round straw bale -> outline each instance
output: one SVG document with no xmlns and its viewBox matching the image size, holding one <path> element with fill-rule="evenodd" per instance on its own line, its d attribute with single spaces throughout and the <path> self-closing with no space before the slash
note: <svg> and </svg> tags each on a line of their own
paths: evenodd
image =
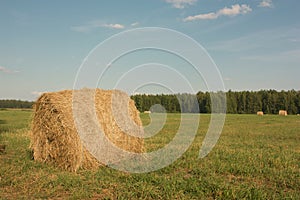
<svg viewBox="0 0 300 200">
<path fill-rule="evenodd" d="M 259 116 L 263 116 L 264 115 L 263 111 L 258 111 L 257 114 Z"/>
<path fill-rule="evenodd" d="M 80 168 L 89 169 L 95 169 L 102 165 L 86 148 L 80 138 L 74 121 L 73 103 L 73 94 L 74 90 L 59 91 L 61 92 L 44 93 L 36 102 L 34 108 L 34 114 L 31 129 L 31 147 L 33 151 L 33 156 L 35 160 L 52 164 L 55 166 L 71 171 L 75 171 Z M 128 116 L 140 129 L 137 131 L 142 131 L 142 124 L 137 110 L 132 100 L 123 92 L 116 90 L 84 89 L 80 90 L 82 95 L 93 92 L 95 99 L 95 108 L 98 121 L 104 133 L 110 141 L 120 148 L 129 151 L 137 153 L 143 152 L 144 140 L 140 137 L 135 137 L 127 134 L 119 125 L 119 120 L 127 122 Z M 113 95 L 118 97 L 123 106 L 119 108 L 122 115 L 116 117 L 112 110 L 112 101 Z M 83 95 L 82 99 L 77 99 L 78 103 L 91 107 L 91 105 L 86 105 L 87 103 Z M 128 128 L 125 131 L 132 130 L 137 130 Z M 90 124 L 84 124 L 81 126 L 87 126 Z M 83 110 L 82 115 L 86 114 Z"/>
<path fill-rule="evenodd" d="M 287 116 L 287 111 L 285 110 L 279 110 L 279 115 L 283 116 Z"/>
</svg>

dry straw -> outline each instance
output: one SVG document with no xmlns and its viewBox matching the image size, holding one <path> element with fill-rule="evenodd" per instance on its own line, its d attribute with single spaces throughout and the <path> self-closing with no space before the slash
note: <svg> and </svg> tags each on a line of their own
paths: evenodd
<svg viewBox="0 0 300 200">
<path fill-rule="evenodd" d="M 283 116 L 287 116 L 287 111 L 285 110 L 279 110 L 279 115 Z"/>
<path fill-rule="evenodd" d="M 72 107 L 73 94 L 74 90 L 59 91 L 61 92 L 44 93 L 37 101 L 34 107 L 34 114 L 31 131 L 31 147 L 33 151 L 34 160 L 52 164 L 58 167 L 71 171 L 75 171 L 80 168 L 89 169 L 95 169 L 102 165 L 86 148 L 80 138 L 75 125 Z M 118 125 L 128 121 L 128 116 L 139 127 L 138 131 L 142 131 L 142 124 L 137 110 L 132 100 L 123 92 L 116 90 L 84 89 L 79 91 L 83 95 L 81 99 L 76 99 L 77 103 L 89 106 L 84 95 L 93 92 L 97 119 L 104 133 L 110 141 L 120 148 L 129 151 L 137 153 L 143 152 L 144 140 L 140 138 L 129 135 Z M 121 115 L 114 117 L 112 105 L 112 98 L 118 97 L 119 107 Z M 81 124 L 82 127 L 89 126 L 89 124 Z M 131 130 L 138 130 L 136 129 L 128 129 Z M 123 114 L 126 112 L 127 116 Z M 115 121 L 117 117 L 118 122 Z"/>
<path fill-rule="evenodd" d="M 263 116 L 264 115 L 263 111 L 258 111 L 257 114 L 259 116 Z"/>
</svg>

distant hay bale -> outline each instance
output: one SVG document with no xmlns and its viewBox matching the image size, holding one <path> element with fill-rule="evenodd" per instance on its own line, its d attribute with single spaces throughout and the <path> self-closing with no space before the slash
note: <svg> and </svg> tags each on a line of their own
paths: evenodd
<svg viewBox="0 0 300 200">
<path fill-rule="evenodd" d="M 144 111 L 144 113 L 149 114 L 152 112 L 150 111 Z"/>
<path fill-rule="evenodd" d="M 287 116 L 287 111 L 285 110 L 279 110 L 279 115 L 283 116 Z"/>
<path fill-rule="evenodd" d="M 263 116 L 265 114 L 261 111 L 258 111 L 257 114 L 259 116 Z"/>
<path fill-rule="evenodd" d="M 45 93 L 39 97 L 34 107 L 34 115 L 31 130 L 31 147 L 33 151 L 33 156 L 35 160 L 51 164 L 58 167 L 71 171 L 75 171 L 80 168 L 89 169 L 95 169 L 102 165 L 86 148 L 80 138 L 73 117 L 72 103 L 74 91 L 81 91 L 82 98 L 76 100 L 78 104 L 83 105 L 88 104 L 86 97 L 92 93 L 94 98 L 97 119 L 105 135 L 113 144 L 122 149 L 132 152 L 138 153 L 143 152 L 144 142 L 142 138 L 132 136 L 125 132 L 120 127 L 119 121 L 127 124 L 128 119 L 132 120 L 138 128 L 126 129 L 141 132 L 138 134 L 143 134 L 142 124 L 137 110 L 133 101 L 123 92 L 116 90 L 85 89 L 81 90 L 68 90 L 50 93 Z M 114 116 L 112 105 L 112 97 L 117 97 L 117 101 L 118 116 Z M 81 124 L 82 128 L 90 127 L 89 118 L 86 123 Z M 86 109 L 82 111 L 81 117 L 85 118 L 87 114 Z"/>
</svg>

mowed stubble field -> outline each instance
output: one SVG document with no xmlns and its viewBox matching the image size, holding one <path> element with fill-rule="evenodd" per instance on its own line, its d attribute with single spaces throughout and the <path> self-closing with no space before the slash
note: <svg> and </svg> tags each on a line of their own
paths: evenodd
<svg viewBox="0 0 300 200">
<path fill-rule="evenodd" d="M 32 161 L 29 147 L 30 141 L 28 135 L 30 120 L 33 112 L 26 110 L 0 110 L 0 144 L 7 144 L 6 153 L 0 155 L 0 199 L 38 199 L 42 198 L 59 199 L 243 199 L 300 199 L 300 116 L 285 116 L 267 115 L 263 116 L 249 115 L 227 115 L 225 125 L 221 136 L 215 147 L 205 159 L 198 159 L 199 150 L 208 127 L 210 116 L 201 114 L 201 120 L 197 135 L 193 143 L 186 153 L 170 166 L 154 172 L 142 174 L 131 174 L 115 170 L 107 167 L 103 167 L 95 171 L 80 170 L 76 173 L 67 172 L 48 165 Z M 150 151 L 160 148 L 167 144 L 175 135 L 180 123 L 180 114 L 168 114 L 167 122 L 163 129 L 155 136 L 146 140 L 146 148 Z M 141 114 L 142 121 L 146 126 L 150 121 L 148 114 Z"/>
</svg>

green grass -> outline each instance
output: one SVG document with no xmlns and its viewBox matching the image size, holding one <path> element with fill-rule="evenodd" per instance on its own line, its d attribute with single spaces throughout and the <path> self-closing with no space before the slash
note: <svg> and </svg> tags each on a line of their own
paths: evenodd
<svg viewBox="0 0 300 200">
<path fill-rule="evenodd" d="M 201 121 L 195 141 L 185 154 L 170 166 L 154 172 L 143 174 L 131 174 L 114 170 L 107 167 L 103 167 L 96 171 L 79 170 L 76 174 L 60 170 L 31 160 L 28 148 L 30 142 L 27 135 L 28 125 L 32 113 L 21 111 L 0 111 L 0 130 L 4 130 L 0 135 L 0 144 L 5 141 L 7 149 L 5 154 L 0 155 L 0 199 L 13 199 L 17 198 L 32 199 L 42 199 L 46 198 L 57 199 L 61 198 L 74 199 L 300 199 L 300 120 L 300 116 L 289 116 L 285 117 L 269 115 L 262 116 L 250 115 L 227 115 L 225 125 L 221 136 L 217 144 L 210 154 L 203 159 L 198 159 L 199 150 L 207 129 L 210 115 L 201 115 Z M 180 114 L 169 114 L 166 125 L 155 137 L 146 140 L 146 146 L 148 150 L 154 150 L 167 144 L 176 133 L 180 120 Z M 140 114 L 144 124 L 150 123 L 148 115 Z"/>
<path fill-rule="evenodd" d="M 1 109 L 0 112 L 0 134 L 6 132 L 12 132 L 15 130 L 26 128 L 27 128 L 29 123 L 30 123 L 30 118 L 32 114 L 32 111 L 28 109 Z"/>
</svg>

